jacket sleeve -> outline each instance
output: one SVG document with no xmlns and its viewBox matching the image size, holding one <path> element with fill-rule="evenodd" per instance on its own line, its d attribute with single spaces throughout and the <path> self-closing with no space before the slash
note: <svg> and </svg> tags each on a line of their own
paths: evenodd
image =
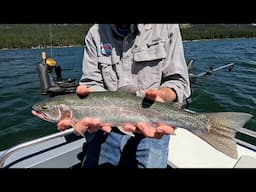
<svg viewBox="0 0 256 192">
<path fill-rule="evenodd" d="M 85 38 L 85 44 L 83 57 L 82 66 L 82 76 L 80 80 L 80 84 L 83 84 L 95 90 L 96 91 L 105 91 L 105 88 L 104 88 L 102 75 L 100 70 L 98 67 L 98 58 L 96 41 L 93 36 L 93 34 L 92 29 L 90 29 L 87 34 Z"/>
<path fill-rule="evenodd" d="M 168 32 L 168 42 L 166 46 L 166 52 L 167 54 L 163 71 L 163 80 L 161 86 L 162 87 L 168 87 L 173 89 L 176 93 L 177 97 L 177 101 L 181 103 L 187 98 L 191 95 L 190 85 L 188 71 L 188 70 L 185 58 L 183 44 L 179 27 L 178 23 L 173 25 L 169 25 L 167 26 Z"/>
</svg>

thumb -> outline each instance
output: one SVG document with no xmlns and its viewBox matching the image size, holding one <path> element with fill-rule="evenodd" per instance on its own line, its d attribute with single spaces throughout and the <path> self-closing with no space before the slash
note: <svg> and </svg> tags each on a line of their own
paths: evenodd
<svg viewBox="0 0 256 192">
<path fill-rule="evenodd" d="M 159 90 L 153 89 L 147 89 L 149 90 L 145 90 L 145 96 L 146 98 L 151 100 L 160 102 L 164 102 L 163 97 L 162 99 L 159 93 Z"/>
</svg>

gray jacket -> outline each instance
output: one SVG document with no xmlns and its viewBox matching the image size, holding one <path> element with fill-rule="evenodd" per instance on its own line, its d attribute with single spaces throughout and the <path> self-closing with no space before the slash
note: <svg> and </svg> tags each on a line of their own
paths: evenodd
<svg viewBox="0 0 256 192">
<path fill-rule="evenodd" d="M 177 102 L 183 102 L 186 98 L 190 96 L 190 86 L 187 65 L 185 60 L 183 46 L 179 26 L 178 24 L 145 24 L 131 25 L 131 33 L 122 38 L 116 29 L 115 25 L 111 24 L 94 24 L 89 30 L 85 38 L 85 44 L 83 60 L 83 74 L 79 84 L 85 84 L 97 91 L 111 90 L 114 91 L 123 86 L 130 85 L 135 87 L 138 95 L 142 95 L 143 91 L 150 88 L 170 87 L 177 93 Z"/>
</svg>

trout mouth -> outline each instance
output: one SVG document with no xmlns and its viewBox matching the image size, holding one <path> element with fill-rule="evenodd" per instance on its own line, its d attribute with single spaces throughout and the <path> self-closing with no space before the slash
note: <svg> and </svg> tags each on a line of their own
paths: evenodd
<svg viewBox="0 0 256 192">
<path fill-rule="evenodd" d="M 32 109 L 32 114 L 40 118 L 41 119 L 46 121 L 55 123 L 55 121 L 51 120 L 48 116 L 48 115 L 40 111 L 39 111 Z"/>
<path fill-rule="evenodd" d="M 48 116 L 44 113 L 39 111 L 35 111 L 37 110 L 32 109 L 32 114 L 44 120 L 48 120 L 47 121 L 49 120 Z"/>
</svg>

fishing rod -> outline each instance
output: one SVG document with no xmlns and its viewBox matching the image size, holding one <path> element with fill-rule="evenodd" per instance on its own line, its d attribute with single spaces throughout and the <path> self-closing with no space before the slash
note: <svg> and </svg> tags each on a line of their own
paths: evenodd
<svg viewBox="0 0 256 192">
<path fill-rule="evenodd" d="M 202 77 L 203 76 L 212 74 L 212 73 L 225 68 L 228 68 L 229 72 L 230 71 L 233 69 L 234 63 L 232 63 L 219 67 L 215 68 L 209 67 L 209 69 L 205 72 L 200 73 L 195 76 L 197 77 Z"/>
<path fill-rule="evenodd" d="M 234 63 L 230 63 L 228 64 L 227 64 L 223 66 L 217 67 L 218 68 L 209 67 L 207 71 L 203 72 L 202 72 L 198 74 L 189 73 L 189 75 L 191 83 L 195 83 L 197 79 L 197 78 L 202 77 L 207 75 L 211 75 L 214 72 L 218 71 L 222 69 L 228 68 L 229 73 L 230 72 L 230 70 L 231 72 L 234 67 Z M 188 69 L 190 69 L 192 65 L 192 63 L 195 61 L 191 60 L 188 64 Z"/>
<path fill-rule="evenodd" d="M 188 70 L 190 70 L 190 67 L 191 69 L 193 62 L 194 64 L 194 60 L 190 60 L 187 65 Z"/>
</svg>

